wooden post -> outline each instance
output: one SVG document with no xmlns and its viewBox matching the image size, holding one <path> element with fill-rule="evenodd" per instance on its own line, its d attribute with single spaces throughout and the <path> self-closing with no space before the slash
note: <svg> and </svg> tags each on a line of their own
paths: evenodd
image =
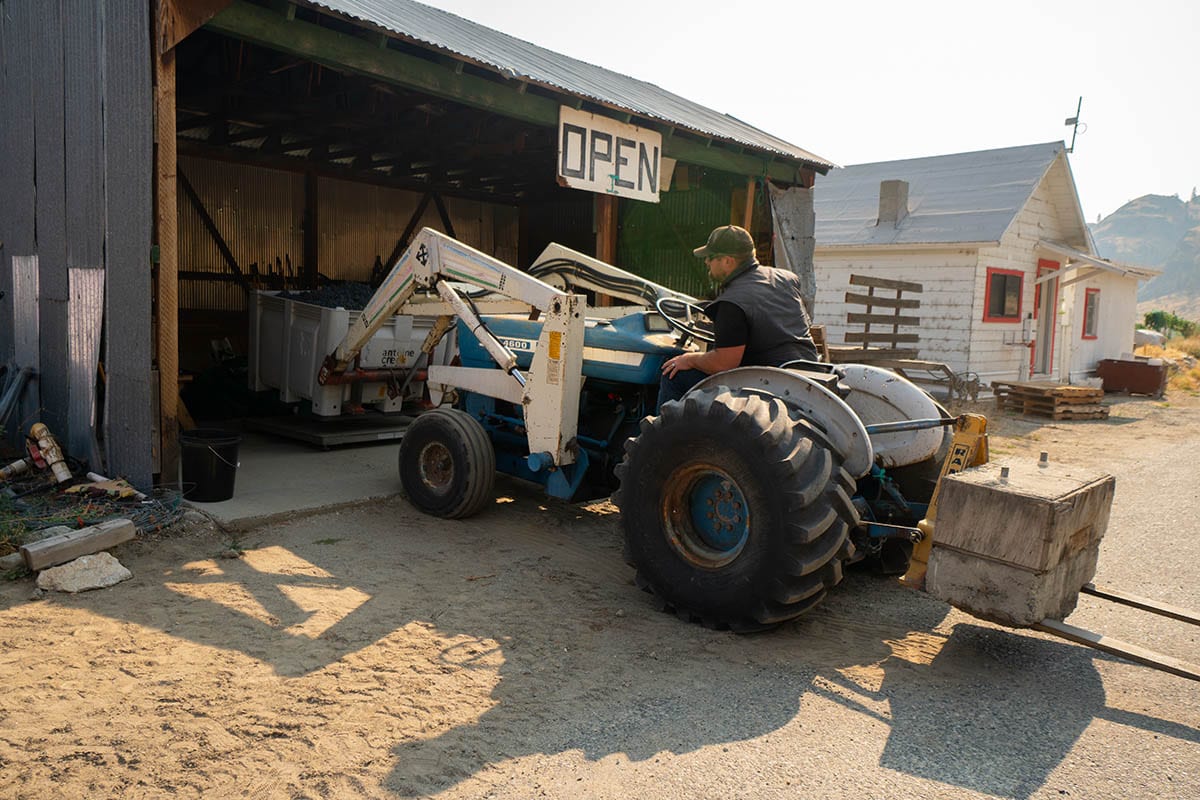
<svg viewBox="0 0 1200 800">
<path fill-rule="evenodd" d="M 596 232 L 596 258 L 610 264 L 615 263 L 617 256 L 617 200 L 616 196 L 597 194 L 595 206 Z M 610 306 L 613 298 L 600 294 L 597 298 L 597 306 Z"/>
<path fill-rule="evenodd" d="M 178 403 L 178 226 L 175 55 L 173 49 L 163 49 L 163 39 L 155 36 L 156 52 L 155 64 L 156 168 L 155 182 L 157 237 L 159 255 L 157 289 L 157 330 L 160 404 L 160 474 L 168 483 L 178 472 L 179 461 L 177 409 Z M 161 24 L 166 4 L 159 2 L 158 9 Z"/>
<path fill-rule="evenodd" d="M 741 227 L 748 231 L 753 231 L 752 226 L 755 193 L 756 187 L 756 179 L 750 178 L 747 182 L 743 223 Z"/>
</svg>

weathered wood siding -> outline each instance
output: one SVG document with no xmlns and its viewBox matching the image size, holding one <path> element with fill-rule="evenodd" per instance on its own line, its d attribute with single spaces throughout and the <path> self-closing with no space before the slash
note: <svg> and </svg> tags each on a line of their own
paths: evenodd
<svg viewBox="0 0 1200 800">
<path fill-rule="evenodd" d="M 1060 329 L 1059 336 L 1065 336 L 1071 383 L 1093 375 L 1099 360 L 1120 357 L 1132 353 L 1134 329 L 1137 321 L 1136 298 L 1136 280 L 1108 272 L 1099 272 L 1064 289 L 1063 293 L 1067 300 L 1070 324 L 1065 331 Z M 1099 289 L 1098 319 L 1095 339 L 1083 339 L 1086 296 L 1087 289 Z"/>
<path fill-rule="evenodd" d="M 870 251 L 846 248 L 824 248 L 817 246 L 814 257 L 817 290 L 814 323 L 826 325 L 829 344 L 844 345 L 847 330 L 862 330 L 862 325 L 848 326 L 845 319 L 848 311 L 862 312 L 862 307 L 849 308 L 843 300 L 850 289 L 849 276 L 855 274 L 921 283 L 924 289 L 921 294 L 903 295 L 921 300 L 918 312 L 904 311 L 906 315 L 917 314 L 922 322 L 915 331 L 920 335 L 919 358 L 947 363 L 956 373 L 967 370 L 970 357 L 969 344 L 972 314 L 971 302 L 976 262 L 975 251 L 968 249 L 937 250 L 905 248 Z M 882 296 L 894 296 L 894 292 L 876 291 Z M 864 294 L 862 287 L 854 287 L 854 293 Z"/>
<path fill-rule="evenodd" d="M 981 248 L 974 287 L 971 335 L 971 369 L 979 374 L 984 385 L 1000 379 L 1010 381 L 1029 378 L 1030 348 L 1020 344 L 1026 317 L 1031 331 L 1036 332 L 1036 323 L 1032 320 L 1038 261 L 1037 244 L 1042 240 L 1069 241 L 1077 235 L 1075 228 L 1069 224 L 1071 216 L 1060 207 L 1064 201 L 1061 186 L 1067 179 L 1066 172 L 1056 163 L 1033 193 L 997 247 Z M 988 268 L 1011 270 L 1024 274 L 1020 320 L 1013 322 L 984 322 Z M 1056 370 L 1060 362 L 1056 352 L 1054 362 Z"/>
</svg>

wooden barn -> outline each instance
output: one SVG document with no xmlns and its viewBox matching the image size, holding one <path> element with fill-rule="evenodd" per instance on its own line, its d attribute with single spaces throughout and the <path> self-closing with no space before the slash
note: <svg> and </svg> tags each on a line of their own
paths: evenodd
<svg viewBox="0 0 1200 800">
<path fill-rule="evenodd" d="M 945 363 L 956 376 L 969 376 L 985 388 L 993 381 L 1046 380 L 1072 384 L 1091 375 L 1100 359 L 1117 358 L 1133 350 L 1138 282 L 1154 276 L 1156 271 L 1100 260 L 1083 215 L 1063 142 L 850 166 L 830 173 L 815 192 L 816 238 L 814 261 L 817 288 L 814 321 L 826 325 L 828 342 L 837 350 L 854 347 L 885 356 Z"/>
<path fill-rule="evenodd" d="M 691 251 L 715 226 L 737 221 L 770 249 L 781 195 L 787 199 L 792 233 L 781 245 L 797 268 L 808 268 L 812 245 L 811 186 L 833 163 L 741 121 L 648 83 L 544 48 L 412 0 L 4 0 L 0 5 L 0 146 L 7 160 L 0 174 L 0 390 L 13 375 L 33 374 L 0 426 L 12 446 L 39 420 L 55 432 L 70 456 L 143 489 L 177 475 L 180 424 L 253 416 L 258 400 L 246 375 L 251 312 L 260 293 L 371 280 L 394 262 L 422 226 L 434 227 L 510 264 L 526 266 L 552 240 L 685 291 L 700 293 L 708 281 Z M 563 46 L 579 32 L 564 23 Z"/>
</svg>

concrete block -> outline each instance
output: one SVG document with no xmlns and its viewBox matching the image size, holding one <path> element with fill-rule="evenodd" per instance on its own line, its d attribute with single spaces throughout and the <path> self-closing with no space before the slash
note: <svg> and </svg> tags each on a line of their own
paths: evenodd
<svg viewBox="0 0 1200 800">
<path fill-rule="evenodd" d="M 945 478 L 939 496 L 926 588 L 930 594 L 976 616 L 1016 627 L 1028 627 L 1046 618 L 1061 619 L 1074 610 L 1080 588 L 1094 577 L 1100 542 L 1108 523 L 1116 480 L 1110 475 L 1059 465 L 1025 462 L 1009 465 L 1007 478 L 995 462 Z"/>
</svg>

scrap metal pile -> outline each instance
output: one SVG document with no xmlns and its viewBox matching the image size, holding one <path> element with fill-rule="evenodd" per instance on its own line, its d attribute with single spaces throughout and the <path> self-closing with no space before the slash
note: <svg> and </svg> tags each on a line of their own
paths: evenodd
<svg viewBox="0 0 1200 800">
<path fill-rule="evenodd" d="M 111 479 L 97 473 L 87 471 L 84 465 L 66 456 L 56 438 L 43 423 L 35 423 L 25 438 L 23 455 L 16 458 L 6 458 L 0 469 L 0 559 L 17 551 L 21 546 L 38 539 L 38 532 L 53 528 L 81 529 L 118 518 L 131 520 L 141 534 L 161 530 L 176 521 L 182 514 L 180 493 L 158 488 L 150 495 L 141 492 L 123 479 Z"/>
</svg>

